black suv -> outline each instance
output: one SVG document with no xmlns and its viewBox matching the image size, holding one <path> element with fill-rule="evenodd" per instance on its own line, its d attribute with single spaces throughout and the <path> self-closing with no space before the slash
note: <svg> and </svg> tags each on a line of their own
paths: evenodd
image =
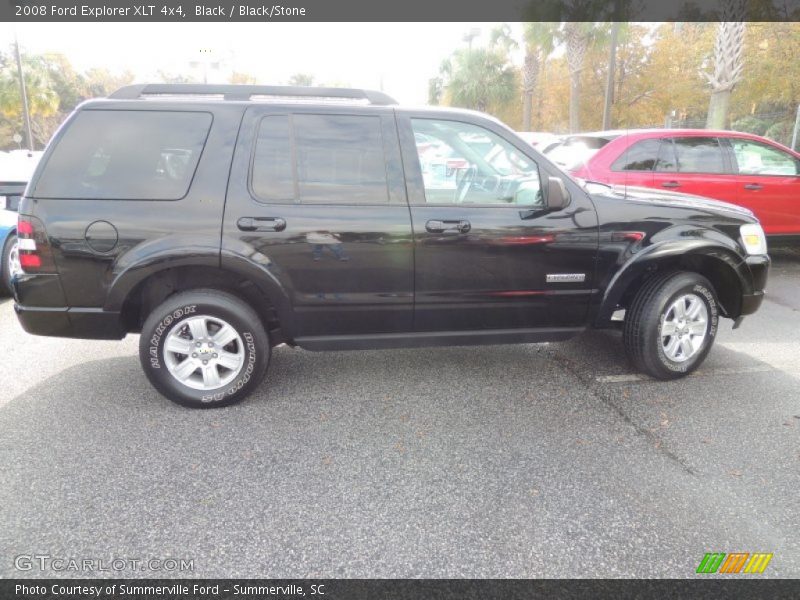
<svg viewBox="0 0 800 600">
<path fill-rule="evenodd" d="M 274 345 L 283 343 L 318 350 L 540 342 L 567 339 L 586 329 L 621 326 L 629 357 L 637 368 L 659 379 L 673 379 L 694 370 L 710 351 L 721 315 L 739 322 L 762 302 L 769 264 L 763 232 L 751 213 L 739 207 L 678 194 L 623 194 L 574 181 L 494 118 L 463 110 L 401 108 L 384 93 L 350 89 L 188 85 L 139 85 L 81 105 L 53 138 L 21 202 L 18 229 L 22 275 L 15 278 L 16 311 L 24 328 L 33 334 L 115 340 L 139 331 L 141 364 L 153 385 L 171 400 L 192 407 L 223 406 L 242 399 L 261 383 Z"/>
</svg>

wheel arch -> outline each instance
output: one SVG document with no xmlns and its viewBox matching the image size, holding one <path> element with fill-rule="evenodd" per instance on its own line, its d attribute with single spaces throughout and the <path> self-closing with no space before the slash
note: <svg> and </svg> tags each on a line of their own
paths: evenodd
<svg viewBox="0 0 800 600">
<path fill-rule="evenodd" d="M 292 340 L 294 330 L 291 306 L 282 287 L 271 275 L 242 261 L 226 261 L 223 267 L 205 260 L 181 260 L 177 263 L 163 260 L 159 268 L 137 269 L 115 282 L 106 309 L 119 311 L 121 321 L 128 332 L 138 332 L 150 312 L 159 304 L 176 293 L 199 288 L 217 289 L 229 292 L 246 302 L 257 312 L 272 342 L 276 344 Z"/>
<path fill-rule="evenodd" d="M 674 240 L 654 245 L 635 255 L 614 275 L 605 290 L 595 322 L 597 327 L 608 326 L 616 309 L 628 307 L 633 298 L 644 283 L 656 274 L 670 270 L 695 272 L 707 278 L 714 288 L 723 316 L 736 319 L 741 313 L 743 294 L 752 293 L 752 283 L 747 276 L 743 258 L 733 249 L 722 244 L 704 240 Z"/>
</svg>

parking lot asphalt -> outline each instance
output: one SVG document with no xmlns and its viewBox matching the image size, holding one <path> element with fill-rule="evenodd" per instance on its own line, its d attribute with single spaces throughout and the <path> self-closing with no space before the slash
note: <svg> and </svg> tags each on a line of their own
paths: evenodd
<svg viewBox="0 0 800 600">
<path fill-rule="evenodd" d="M 764 307 L 734 332 L 724 319 L 714 349 L 699 372 L 678 382 L 660 382 L 636 375 L 625 360 L 618 332 L 588 332 L 566 343 L 491 347 L 320 353 L 278 347 L 262 388 L 242 405 L 211 411 L 192 411 L 176 406 L 155 393 L 139 369 L 135 335 L 117 343 L 28 337 L 16 322 L 11 300 L 0 300 L 0 336 L 4 355 L 0 367 L 0 577 L 151 576 L 241 577 L 692 577 L 705 552 L 772 552 L 774 556 L 762 577 L 800 577 L 800 252 L 776 252 Z M 123 570 L 94 573 L 14 568 L 14 557 L 33 554 L 93 560 L 183 558 L 194 562 L 191 572 Z"/>
</svg>

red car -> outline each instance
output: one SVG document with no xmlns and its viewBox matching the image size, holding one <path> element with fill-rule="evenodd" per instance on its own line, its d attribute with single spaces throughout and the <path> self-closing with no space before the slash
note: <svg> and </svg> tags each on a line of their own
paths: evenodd
<svg viewBox="0 0 800 600">
<path fill-rule="evenodd" d="M 800 241 L 800 154 L 770 140 L 754 135 L 730 131 L 661 129 L 612 131 L 572 135 L 546 153 L 548 158 L 577 177 L 613 185 L 640 186 L 683 192 L 738 204 L 753 211 L 772 241 Z"/>
</svg>

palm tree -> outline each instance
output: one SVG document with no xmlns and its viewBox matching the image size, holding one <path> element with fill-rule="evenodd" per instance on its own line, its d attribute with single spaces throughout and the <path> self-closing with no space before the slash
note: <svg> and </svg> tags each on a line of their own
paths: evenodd
<svg viewBox="0 0 800 600">
<path fill-rule="evenodd" d="M 581 73 L 583 69 L 585 56 L 595 32 L 595 23 L 569 21 L 564 24 L 560 31 L 560 37 L 566 47 L 566 56 L 570 79 L 569 114 L 569 127 L 571 133 L 578 132 L 580 128 L 580 119 L 579 114 L 581 86 Z"/>
<path fill-rule="evenodd" d="M 22 60 L 27 94 L 28 105 L 34 137 L 38 143 L 42 144 L 46 142 L 52 132 L 42 124 L 59 113 L 60 99 L 54 88 L 46 62 L 41 56 L 23 56 Z M 23 125 L 23 104 L 20 92 L 20 82 L 16 68 L 12 68 L 9 62 L 0 72 L 0 116 L 9 122 L 15 130 Z"/>
<path fill-rule="evenodd" d="M 711 93 L 707 117 L 706 128 L 723 129 L 727 124 L 731 95 L 735 86 L 742 78 L 744 62 L 743 58 L 746 10 L 745 0 L 727 0 L 723 5 L 714 50 L 714 64 L 713 73 L 703 73 L 711 87 Z"/>
<path fill-rule="evenodd" d="M 445 80 L 451 103 L 457 106 L 485 111 L 491 106 L 503 105 L 511 101 L 515 94 L 515 81 L 513 69 L 509 63 L 506 55 L 494 48 L 478 48 L 474 49 L 460 49 L 455 51 L 450 61 L 442 65 L 441 72 L 446 75 L 449 70 L 449 75 Z"/>
<path fill-rule="evenodd" d="M 543 70 L 546 59 L 552 51 L 554 46 L 554 35 L 558 28 L 558 23 L 538 22 L 524 23 L 525 56 L 522 74 L 523 108 L 523 130 L 528 132 L 531 128 L 532 99 L 538 83 L 540 74 Z"/>
<path fill-rule="evenodd" d="M 504 23 L 492 29 L 490 36 L 490 47 L 495 48 L 508 54 L 512 51 L 518 48 L 518 43 L 513 37 L 511 28 L 508 24 Z"/>
</svg>

